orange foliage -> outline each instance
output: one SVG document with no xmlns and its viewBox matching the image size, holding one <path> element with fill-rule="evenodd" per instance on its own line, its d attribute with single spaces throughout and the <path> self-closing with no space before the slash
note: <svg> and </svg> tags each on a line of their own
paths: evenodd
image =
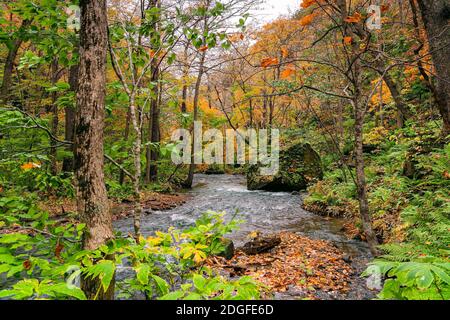
<svg viewBox="0 0 450 320">
<path fill-rule="evenodd" d="M 289 65 L 281 74 L 281 78 L 284 79 L 286 79 L 295 74 L 296 72 L 293 65 Z"/>
<path fill-rule="evenodd" d="M 261 67 L 266 68 L 270 66 L 277 65 L 279 62 L 277 58 L 264 58 L 261 62 Z"/>
<path fill-rule="evenodd" d="M 311 14 L 307 15 L 305 17 L 301 18 L 299 22 L 301 26 L 306 26 L 312 23 L 315 16 L 315 14 Z"/>
<path fill-rule="evenodd" d="M 29 170 L 30 170 L 34 168 L 40 168 L 42 164 L 38 163 L 28 162 L 30 163 L 26 163 L 21 166 L 21 169 L 26 171 Z"/>
<path fill-rule="evenodd" d="M 303 0 L 301 4 L 301 7 L 306 9 L 307 8 L 316 3 L 316 0 Z"/>
<path fill-rule="evenodd" d="M 347 44 L 352 44 L 353 39 L 351 38 L 353 37 L 347 36 L 345 37 L 344 38 L 344 43 Z"/>
<path fill-rule="evenodd" d="M 351 16 L 349 16 L 343 20 L 346 22 L 349 23 L 357 23 L 361 21 L 362 17 L 362 15 L 360 13 L 356 12 Z"/>
</svg>

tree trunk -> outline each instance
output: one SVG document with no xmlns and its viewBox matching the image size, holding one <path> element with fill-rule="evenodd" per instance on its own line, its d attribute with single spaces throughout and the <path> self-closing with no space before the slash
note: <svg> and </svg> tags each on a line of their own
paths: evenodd
<svg viewBox="0 0 450 320">
<path fill-rule="evenodd" d="M 149 120 L 149 141 L 153 144 L 160 144 L 160 117 L 159 94 L 159 85 L 158 81 L 159 77 L 159 68 L 156 62 L 153 67 L 152 82 L 155 84 L 153 90 L 151 102 L 151 116 Z M 146 182 L 155 181 L 157 180 L 158 172 L 158 168 L 157 163 L 159 156 L 159 150 L 148 146 L 147 151 Z"/>
<path fill-rule="evenodd" d="M 367 188 L 365 174 L 365 164 L 363 150 L 363 129 L 365 112 L 364 107 L 360 102 L 358 98 L 356 97 L 353 102 L 355 110 L 355 155 L 356 173 L 357 191 L 359 203 L 360 215 L 365 236 L 370 249 L 374 256 L 378 255 L 378 251 L 377 246 L 379 245 L 375 232 L 373 231 L 371 218 L 369 210 Z"/>
<path fill-rule="evenodd" d="M 206 55 L 206 51 L 204 51 L 201 56 L 199 69 L 196 83 L 195 87 L 194 100 L 193 105 L 194 121 L 198 121 L 198 108 L 200 92 L 200 88 L 202 79 L 204 72 L 204 66 Z M 188 176 L 184 184 L 185 187 L 190 188 L 192 187 L 195 167 L 194 156 L 195 134 L 195 130 L 192 130 L 192 143 L 191 158 L 191 162 L 189 168 Z"/>
<path fill-rule="evenodd" d="M 126 119 L 126 121 L 124 133 L 124 142 L 127 143 L 129 138 L 130 130 L 131 114 L 129 109 L 128 108 Z M 125 178 L 125 174 L 123 170 L 121 170 L 119 176 L 119 184 L 122 185 L 124 184 Z M 122 153 L 126 147 L 120 149 Z M 118 163 L 122 164 L 122 160 Z"/>
<path fill-rule="evenodd" d="M 134 166 L 135 168 L 133 178 L 134 207 L 134 225 L 135 237 L 138 241 L 140 234 L 140 228 L 142 212 L 141 198 L 140 187 L 140 181 L 142 172 L 141 163 L 141 145 L 142 141 L 141 120 L 136 109 L 134 93 L 130 97 L 130 106 L 129 106 L 131 121 L 134 131 L 135 135 L 135 139 L 133 145 L 132 154 L 133 152 Z"/>
<path fill-rule="evenodd" d="M 2 103 L 7 103 L 9 99 L 10 94 L 10 90 L 12 83 L 12 76 L 14 67 L 14 63 L 16 59 L 19 49 L 23 41 L 19 33 L 19 37 L 13 41 L 12 45 L 8 53 L 5 63 L 3 75 L 2 85 L 0 89 L 0 95 Z M 18 33 L 25 30 L 32 24 L 32 20 L 23 20 Z"/>
<path fill-rule="evenodd" d="M 368 203 L 367 188 L 365 176 L 365 166 L 363 150 L 363 132 L 364 120 L 366 112 L 366 105 L 362 102 L 361 85 L 361 62 L 359 58 L 355 58 L 352 67 L 353 71 L 352 74 L 353 96 L 352 103 L 354 108 L 355 122 L 355 144 L 354 149 L 355 153 L 356 175 L 356 181 L 360 215 L 365 236 L 370 249 L 374 256 L 378 255 L 378 241 L 372 227 L 372 223 L 370 215 Z M 340 10 L 341 16 L 341 20 L 344 21 L 347 16 L 347 5 L 345 0 L 338 0 L 337 4 Z M 359 45 L 355 42 L 352 46 L 352 54 L 355 56 L 359 54 Z M 343 31 L 344 35 L 353 37 L 355 36 L 351 29 L 345 26 Z"/>
<path fill-rule="evenodd" d="M 57 93 L 55 91 L 51 93 L 52 109 L 52 118 L 51 131 L 53 136 L 56 137 L 58 136 L 59 121 L 58 114 L 58 107 L 56 102 L 57 98 Z M 58 174 L 57 161 L 57 141 L 51 140 L 50 156 L 51 162 L 51 174 L 54 176 Z M 53 86 L 55 86 L 58 80 L 58 59 L 54 58 L 51 64 L 51 71 L 52 77 L 51 81 Z"/>
<path fill-rule="evenodd" d="M 66 106 L 65 109 L 65 141 L 73 142 L 74 138 L 75 118 L 75 109 L 71 106 Z M 69 72 L 69 80 L 70 90 L 76 94 L 78 86 L 78 72 L 79 64 L 70 67 Z M 73 155 L 65 157 L 64 156 L 62 168 L 63 172 L 69 172 L 73 171 Z M 73 146 L 69 145 L 66 150 L 73 153 Z"/>
<path fill-rule="evenodd" d="M 189 43 L 189 42 L 185 44 L 183 60 L 184 58 L 183 65 L 183 75 L 182 73 L 183 79 L 182 94 L 181 109 L 181 113 L 187 113 L 187 100 L 188 86 L 187 79 L 189 75 L 188 55 Z"/>
<path fill-rule="evenodd" d="M 436 86 L 436 102 L 443 121 L 442 135 L 446 136 L 450 134 L 450 28 L 449 24 L 450 14 L 450 3 L 446 0 L 417 0 L 420 10 L 422 18 L 428 38 L 431 53 L 434 64 L 436 76 L 435 78 Z"/>
<path fill-rule="evenodd" d="M 93 250 L 104 244 L 109 240 L 113 238 L 112 221 L 104 179 L 104 161 L 103 138 L 105 99 L 107 36 L 107 13 L 106 0 L 91 1 L 87 0 L 80 0 L 81 16 L 79 84 L 77 95 L 76 123 L 75 128 L 74 167 L 76 180 L 78 213 L 82 222 L 86 224 L 86 229 L 83 239 L 83 247 L 88 250 Z M 114 280 L 105 293 L 98 278 L 94 279 L 83 277 L 81 281 L 81 287 L 89 300 L 96 298 L 101 300 L 114 298 Z"/>
</svg>

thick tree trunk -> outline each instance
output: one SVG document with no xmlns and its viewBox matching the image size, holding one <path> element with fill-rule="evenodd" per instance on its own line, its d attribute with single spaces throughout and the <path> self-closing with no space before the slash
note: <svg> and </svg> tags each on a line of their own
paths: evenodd
<svg viewBox="0 0 450 320">
<path fill-rule="evenodd" d="M 106 67 L 107 37 L 107 13 L 106 0 L 91 1 L 87 0 L 80 0 L 81 16 L 79 84 L 77 95 L 76 123 L 75 128 L 74 167 L 76 180 L 78 208 L 81 221 L 86 224 L 86 231 L 83 238 L 84 249 L 92 250 L 97 248 L 113 238 L 112 221 L 104 179 L 104 162 L 103 139 L 105 99 Z M 82 288 L 89 299 L 113 299 L 114 291 L 114 280 L 106 292 L 102 288 L 99 279 L 92 279 L 83 277 L 81 283 Z"/>
<path fill-rule="evenodd" d="M 450 134 L 450 27 L 449 23 L 450 19 L 450 4 L 448 0 L 417 0 L 428 38 L 431 53 L 435 68 L 436 96 L 436 102 L 443 121 L 443 128 L 442 132 L 444 136 Z"/>
<path fill-rule="evenodd" d="M 0 89 L 0 98 L 3 103 L 8 103 L 10 96 L 10 90 L 12 83 L 12 76 L 14 67 L 14 63 L 16 59 L 19 49 L 23 41 L 19 33 L 19 38 L 15 39 L 12 44 L 5 62 L 3 76 L 2 85 Z M 24 20 L 21 25 L 18 33 L 22 32 L 30 26 L 33 20 Z"/>
<path fill-rule="evenodd" d="M 65 109 L 65 141 L 72 142 L 74 141 L 75 115 L 75 109 L 68 105 Z M 78 71 L 79 65 L 72 65 L 69 70 L 69 80 L 70 90 L 76 94 L 78 85 Z M 73 154 L 72 156 L 68 156 L 63 159 L 63 164 L 62 168 L 63 172 L 69 172 L 73 171 Z M 67 151 L 73 152 L 73 146 L 67 146 Z"/>
</svg>

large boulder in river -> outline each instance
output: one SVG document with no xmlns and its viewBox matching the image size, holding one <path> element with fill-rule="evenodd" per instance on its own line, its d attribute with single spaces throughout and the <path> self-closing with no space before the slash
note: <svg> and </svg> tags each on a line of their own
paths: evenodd
<svg viewBox="0 0 450 320">
<path fill-rule="evenodd" d="M 323 172 L 320 158 L 316 151 L 307 143 L 295 143 L 280 150 L 280 161 L 278 174 L 266 176 L 260 174 L 261 165 L 253 165 L 248 168 L 247 173 L 247 186 L 249 190 L 284 191 L 296 191 L 305 190 L 309 183 L 323 179 Z"/>
</svg>

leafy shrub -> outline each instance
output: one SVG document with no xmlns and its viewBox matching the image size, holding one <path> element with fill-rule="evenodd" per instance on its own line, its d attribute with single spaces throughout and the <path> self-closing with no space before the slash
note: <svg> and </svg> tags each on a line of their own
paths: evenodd
<svg viewBox="0 0 450 320">
<path fill-rule="evenodd" d="M 48 219 L 48 215 L 42 214 L 39 224 L 30 225 L 17 219 L 11 224 L 7 218 L 6 227 L 21 222 L 20 232 L 0 234 L 0 275 L 5 273 L 7 288 L 0 292 L 0 296 L 15 299 L 86 299 L 85 295 L 76 284 L 74 280 L 80 276 L 99 279 L 105 291 L 110 286 L 115 273 L 124 268 L 132 270 L 132 275 L 117 282 L 118 296 L 124 298 L 134 297 L 136 293 L 143 293 L 147 299 L 257 299 L 259 295 L 259 285 L 247 277 L 231 281 L 217 275 L 203 264 L 209 255 L 220 253 L 224 248 L 223 237 L 237 227 L 239 222 L 233 219 L 225 223 L 225 213 L 206 212 L 193 227 L 185 231 L 170 228 L 167 232 L 156 232 L 154 236 L 139 239 L 118 237 L 94 251 L 82 250 L 80 241 L 84 228 L 83 224 L 69 224 L 62 226 Z"/>
<path fill-rule="evenodd" d="M 377 273 L 387 277 L 382 290 L 379 295 L 379 298 L 384 299 L 407 300 L 450 300 L 450 263 L 431 258 L 403 263 L 379 260 L 374 261 L 362 275 L 366 276 Z"/>
</svg>

